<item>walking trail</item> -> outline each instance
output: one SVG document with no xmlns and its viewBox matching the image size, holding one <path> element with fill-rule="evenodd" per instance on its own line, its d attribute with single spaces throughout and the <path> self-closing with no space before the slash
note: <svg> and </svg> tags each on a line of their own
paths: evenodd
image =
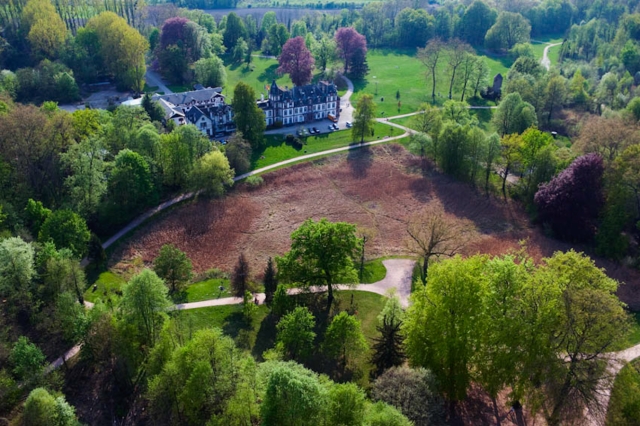
<svg viewBox="0 0 640 426">
<path fill-rule="evenodd" d="M 556 46 L 563 44 L 561 42 L 559 43 L 547 44 L 547 45 L 544 49 L 543 53 L 543 57 L 540 62 L 542 66 L 546 68 L 546 70 L 550 70 L 551 62 L 548 56 L 549 49 Z"/>
<path fill-rule="evenodd" d="M 174 93 L 164 84 L 160 75 L 154 71 L 147 69 L 145 77 L 150 86 L 157 86 L 160 91 L 164 92 L 164 95 Z"/>
</svg>

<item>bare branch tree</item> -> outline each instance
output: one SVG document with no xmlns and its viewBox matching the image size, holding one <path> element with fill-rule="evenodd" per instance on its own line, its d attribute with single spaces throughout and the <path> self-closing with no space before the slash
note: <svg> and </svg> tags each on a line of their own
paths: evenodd
<svg viewBox="0 0 640 426">
<path fill-rule="evenodd" d="M 407 232 L 410 236 L 409 243 L 410 250 L 422 259 L 421 280 L 426 285 L 429 264 L 432 258 L 451 257 L 460 252 L 466 243 L 475 232 L 475 227 L 470 221 L 458 219 L 448 216 L 440 203 L 432 203 L 412 217 L 407 224 Z"/>
</svg>

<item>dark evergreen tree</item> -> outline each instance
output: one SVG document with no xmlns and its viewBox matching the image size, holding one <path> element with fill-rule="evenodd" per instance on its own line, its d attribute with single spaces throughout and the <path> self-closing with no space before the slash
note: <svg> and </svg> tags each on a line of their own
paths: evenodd
<svg viewBox="0 0 640 426">
<path fill-rule="evenodd" d="M 374 343 L 373 348 L 374 352 L 371 361 L 376 368 L 372 373 L 374 376 L 378 376 L 391 367 L 402 365 L 405 359 L 405 355 L 403 349 L 403 343 L 404 339 L 400 330 L 403 321 L 394 321 L 386 315 L 383 320 L 383 324 L 376 327 L 377 331 L 381 333 L 380 337 L 374 339 Z"/>
<path fill-rule="evenodd" d="M 236 297 L 244 297 L 246 291 L 249 291 L 249 285 L 250 269 L 244 253 L 241 253 L 239 257 L 231 278 L 231 286 L 232 294 Z"/>
<path fill-rule="evenodd" d="M 152 121 L 162 121 L 164 118 L 164 111 L 158 102 L 153 100 L 150 95 L 147 93 L 143 96 L 141 104 L 147 114 Z"/>
<path fill-rule="evenodd" d="M 268 305 L 272 305 L 273 297 L 277 287 L 277 280 L 276 271 L 271 257 L 269 257 L 266 269 L 265 270 L 263 284 L 264 282 L 265 296 L 265 300 Z"/>
</svg>

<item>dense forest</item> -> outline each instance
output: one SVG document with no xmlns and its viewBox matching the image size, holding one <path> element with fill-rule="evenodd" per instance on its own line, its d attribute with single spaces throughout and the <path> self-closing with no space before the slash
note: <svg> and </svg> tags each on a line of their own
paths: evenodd
<svg viewBox="0 0 640 426">
<path fill-rule="evenodd" d="M 638 301 L 618 298 L 623 284 L 637 293 L 640 264 L 640 0 L 450 0 L 438 2 L 376 1 L 330 13 L 307 9 L 296 19 L 279 19 L 273 10 L 263 14 L 232 12 L 219 19 L 200 9 L 236 8 L 237 1 L 178 0 L 164 4 L 127 0 L 6 0 L 0 6 L 0 423 L 14 425 L 140 424 L 409 426 L 469 423 L 482 410 L 496 423 L 585 424 L 595 412 L 613 426 L 640 423 L 640 374 L 635 363 L 626 367 L 609 403 L 602 407 L 602 383 L 614 386 L 603 357 L 638 343 Z M 236 191 L 233 178 L 258 168 L 272 148 L 298 156 L 313 148 L 301 131 L 267 136 L 264 112 L 256 105 L 260 90 L 278 78 L 297 86 L 328 79 L 344 92 L 353 83 L 354 118 L 333 148 L 381 137 L 384 113 L 412 105 L 410 113 L 389 118 L 407 134 L 396 137 L 411 158 L 411 170 L 426 180 L 437 174 L 472 189 L 474 195 L 522 212 L 530 228 L 570 249 L 547 256 L 529 253 L 523 240 L 520 250 L 464 252 L 463 247 L 480 232 L 440 206 L 406 222 L 406 250 L 416 262 L 409 299 L 389 293 L 374 313 L 365 301 L 346 303 L 337 284 L 365 282 L 365 257 L 374 232 L 344 221 L 308 220 L 296 224 L 288 251 L 268 253 L 269 262 L 252 271 L 240 246 L 234 270 L 198 270 L 185 252 L 168 242 L 151 261 L 139 261 L 126 273 L 113 269 L 114 250 L 103 243 L 139 215 L 180 194 L 197 195 L 197 203 L 222 203 Z M 239 131 L 222 141 L 210 139 L 194 125 L 176 125 L 157 100 L 156 77 L 179 93 L 198 85 L 223 88 Z M 215 327 L 177 309 L 205 282 L 209 299 L 233 296 L 235 305 L 215 307 Z M 105 88 L 123 97 L 101 109 L 91 108 L 87 98 Z M 265 183 L 257 174 L 242 182 L 242 196 L 249 197 Z M 601 265 L 612 265 L 632 279 L 624 283 L 609 277 Z M 464 401 L 479 392 L 487 399 L 477 413 Z M 383 97 L 386 72 L 398 81 Z M 124 98 L 141 99 L 140 106 L 118 105 Z M 71 347 L 75 356 L 50 364 Z M 402 82 L 419 74 L 420 88 Z M 296 289 L 327 288 L 319 295 Z"/>
</svg>

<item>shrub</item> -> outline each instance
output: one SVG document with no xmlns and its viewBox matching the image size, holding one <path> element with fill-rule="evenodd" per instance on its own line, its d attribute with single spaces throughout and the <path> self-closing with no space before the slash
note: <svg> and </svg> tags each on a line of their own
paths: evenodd
<svg viewBox="0 0 640 426">
<path fill-rule="evenodd" d="M 256 188 L 260 186 L 264 183 L 264 181 L 262 177 L 257 175 L 253 175 L 251 176 L 250 176 L 245 180 L 246 184 L 253 188 Z"/>
</svg>

